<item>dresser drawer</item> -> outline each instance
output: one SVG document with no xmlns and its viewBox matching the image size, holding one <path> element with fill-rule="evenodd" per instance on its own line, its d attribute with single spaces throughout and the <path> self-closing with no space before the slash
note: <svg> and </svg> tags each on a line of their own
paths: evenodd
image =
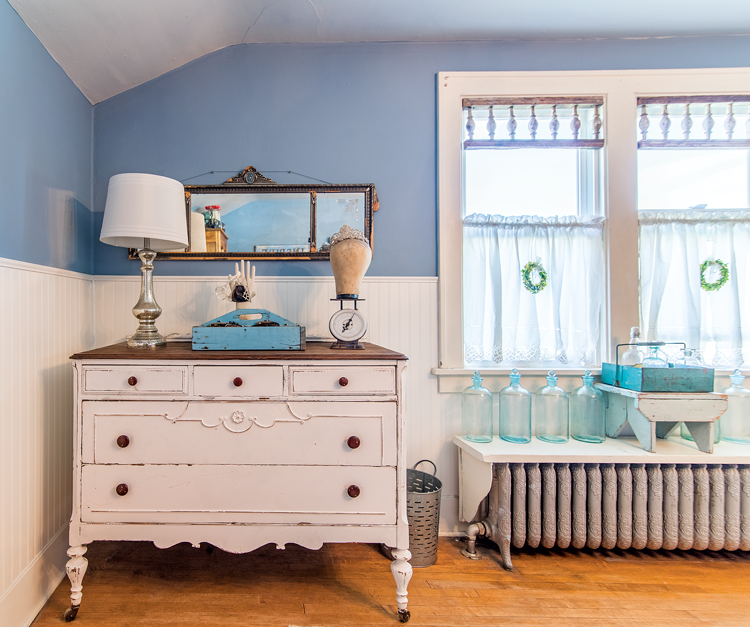
<svg viewBox="0 0 750 627">
<path fill-rule="evenodd" d="M 199 396 L 216 397 L 278 397 L 283 395 L 283 366 L 241 366 L 194 366 L 194 394 Z"/>
<path fill-rule="evenodd" d="M 240 464 L 396 466 L 396 402 L 303 402 L 143 401 L 88 401 L 83 403 L 83 461 L 87 463 L 110 464 Z"/>
<path fill-rule="evenodd" d="M 330 394 L 343 395 L 395 394 L 395 367 L 344 366 L 342 367 L 322 367 L 304 368 L 290 367 L 290 393 L 298 395 Z"/>
<path fill-rule="evenodd" d="M 150 394 L 187 394 L 187 368 L 178 366 L 152 367 L 136 366 L 100 366 L 83 368 L 83 391 L 93 393 Z"/>
<path fill-rule="evenodd" d="M 150 523 L 233 523 L 346 524 L 391 525 L 396 523 L 396 468 L 346 467 L 319 466 L 311 467 L 279 466 L 148 466 L 85 465 L 82 470 L 82 522 Z M 350 485 L 358 488 L 359 494 L 355 499 L 347 492 Z M 120 485 L 127 486 L 127 494 L 119 496 L 116 488 Z"/>
</svg>

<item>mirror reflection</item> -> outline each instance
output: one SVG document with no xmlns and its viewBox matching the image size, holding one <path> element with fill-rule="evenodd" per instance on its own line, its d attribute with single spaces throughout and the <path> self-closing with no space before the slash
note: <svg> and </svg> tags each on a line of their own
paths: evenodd
<svg viewBox="0 0 750 627">
<path fill-rule="evenodd" d="M 368 240 L 372 242 L 372 216 L 379 206 L 374 185 L 317 185 L 278 185 L 258 173 L 251 167 L 222 185 L 198 186 L 186 186 L 186 216 L 190 225 L 190 250 L 159 253 L 159 257 L 175 259 L 328 259 L 329 240 L 345 224 L 364 233 Z M 251 180 L 264 183 L 247 183 L 245 174 L 251 170 L 255 175 Z"/>
</svg>

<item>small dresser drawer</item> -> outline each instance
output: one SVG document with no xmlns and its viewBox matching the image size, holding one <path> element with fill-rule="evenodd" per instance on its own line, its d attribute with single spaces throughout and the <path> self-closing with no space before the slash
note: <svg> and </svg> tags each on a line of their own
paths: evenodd
<svg viewBox="0 0 750 627">
<path fill-rule="evenodd" d="M 83 367 L 83 391 L 90 393 L 113 393 L 142 395 L 149 394 L 187 394 L 187 368 L 178 366 L 152 367 L 136 366 L 110 366 Z"/>
<path fill-rule="evenodd" d="M 194 394 L 199 396 L 214 397 L 278 397 L 283 395 L 283 366 L 241 366 L 194 366 Z"/>
<path fill-rule="evenodd" d="M 290 393 L 298 395 L 332 394 L 339 395 L 366 395 L 373 394 L 390 395 L 395 394 L 395 367 L 344 366 L 342 367 L 324 367 L 302 368 L 290 367 Z"/>
<path fill-rule="evenodd" d="M 134 465 L 139 464 L 266 464 L 289 465 L 396 466 L 396 402 L 330 402 L 310 401 L 288 402 L 194 401 L 171 402 L 167 401 L 84 401 L 83 406 L 83 463 Z"/>
<path fill-rule="evenodd" d="M 262 466 L 209 465 L 201 466 L 131 466 L 85 465 L 82 470 L 82 507 L 81 518 L 83 522 L 152 523 L 239 523 L 344 524 L 391 525 L 396 523 L 396 469 L 392 467 Z"/>
</svg>

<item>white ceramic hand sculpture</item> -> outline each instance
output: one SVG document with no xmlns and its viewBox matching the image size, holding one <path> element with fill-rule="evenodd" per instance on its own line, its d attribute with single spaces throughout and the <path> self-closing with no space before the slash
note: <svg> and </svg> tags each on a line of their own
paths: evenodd
<svg viewBox="0 0 750 627">
<path fill-rule="evenodd" d="M 256 294 L 254 290 L 255 274 L 255 266 L 250 267 L 249 263 L 245 267 L 245 262 L 243 259 L 239 264 L 235 263 L 235 275 L 228 275 L 227 283 L 216 289 L 217 297 L 224 300 L 229 300 L 235 303 L 237 309 L 247 309 L 251 307 L 250 302 Z M 250 277 L 247 276 L 246 269 L 251 271 Z"/>
</svg>

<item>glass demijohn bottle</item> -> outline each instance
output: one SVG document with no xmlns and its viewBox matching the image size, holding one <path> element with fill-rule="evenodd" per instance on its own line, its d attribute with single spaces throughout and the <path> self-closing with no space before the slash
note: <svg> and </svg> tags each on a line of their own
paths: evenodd
<svg viewBox="0 0 750 627">
<path fill-rule="evenodd" d="M 630 334 L 630 346 L 623 354 L 619 363 L 625 366 L 634 366 L 642 363 L 643 355 L 637 345 L 640 338 L 640 331 L 639 327 L 632 327 Z"/>
<path fill-rule="evenodd" d="M 723 392 L 727 397 L 728 403 L 727 411 L 720 418 L 722 438 L 728 441 L 741 444 L 750 445 L 750 391 L 743 387 L 744 376 L 736 369 L 730 378 L 732 385 Z"/>
<path fill-rule="evenodd" d="M 648 356 L 642 360 L 642 367 L 661 368 L 666 368 L 668 364 L 658 346 L 650 346 L 649 349 Z"/>
<path fill-rule="evenodd" d="M 536 391 L 535 400 L 536 435 L 539 440 L 552 443 L 566 443 L 569 438 L 569 405 L 567 393 L 557 386 L 557 377 L 554 371 L 549 371 L 547 378 L 547 385 Z"/>
<path fill-rule="evenodd" d="M 479 371 L 475 371 L 472 386 L 465 389 L 462 395 L 462 427 L 465 438 L 472 442 L 486 443 L 492 441 L 492 396 L 489 390 L 481 386 L 482 378 Z"/>
<path fill-rule="evenodd" d="M 593 377 L 587 369 L 582 377 L 583 385 L 572 392 L 570 398 L 570 426 L 571 436 L 577 440 L 590 443 L 603 443 L 605 439 L 605 406 L 603 393 L 593 386 Z"/>
<path fill-rule="evenodd" d="M 515 367 L 510 374 L 510 386 L 503 388 L 499 395 L 499 435 L 503 440 L 514 443 L 527 443 L 531 441 L 531 395 L 529 391 L 520 386 L 520 373 Z"/>
</svg>

